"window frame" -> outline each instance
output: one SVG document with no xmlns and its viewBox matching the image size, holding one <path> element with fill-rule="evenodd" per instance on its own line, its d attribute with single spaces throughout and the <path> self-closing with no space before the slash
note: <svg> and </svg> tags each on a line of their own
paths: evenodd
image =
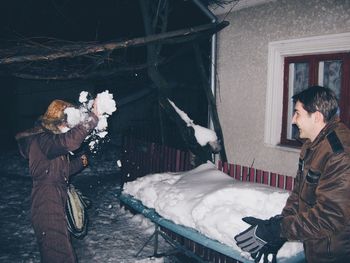
<svg viewBox="0 0 350 263">
<path fill-rule="evenodd" d="M 282 125 L 280 145 L 295 147 L 301 147 L 301 142 L 297 140 L 292 140 L 287 138 L 288 120 L 289 116 L 288 115 L 288 109 L 290 105 L 291 101 L 289 89 L 289 72 L 290 64 L 297 63 L 308 63 L 309 67 L 309 73 L 308 86 L 318 85 L 322 85 L 319 81 L 319 66 L 320 62 L 324 61 L 335 60 L 341 60 L 342 62 L 341 93 L 341 97 L 339 99 L 340 117 L 343 122 L 349 126 L 350 124 L 349 116 L 350 108 L 350 104 L 346 104 L 346 101 L 350 101 L 350 85 L 349 87 L 350 79 L 349 69 L 350 67 L 350 52 L 344 52 L 340 53 L 318 54 L 286 57 L 284 59 L 283 97 L 282 120 Z"/>
<path fill-rule="evenodd" d="M 277 148 L 284 151 L 299 152 L 299 148 L 290 147 L 284 146 L 280 144 L 282 121 L 283 87 L 283 72 L 284 58 L 288 56 L 295 56 L 305 54 L 318 54 L 327 53 L 350 52 L 350 32 L 325 35 L 294 39 L 282 40 L 270 42 L 268 44 L 267 79 L 266 96 L 265 113 L 264 142 L 267 147 Z"/>
</svg>

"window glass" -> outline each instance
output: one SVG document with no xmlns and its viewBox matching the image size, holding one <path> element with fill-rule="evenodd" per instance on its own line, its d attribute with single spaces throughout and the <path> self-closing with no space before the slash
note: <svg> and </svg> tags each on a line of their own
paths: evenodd
<svg viewBox="0 0 350 263">
<path fill-rule="evenodd" d="M 288 85 L 289 87 L 289 91 L 288 98 L 291 98 L 293 95 L 298 93 L 305 89 L 309 86 L 309 63 L 290 63 L 289 66 L 289 81 Z M 287 139 L 292 140 L 294 139 L 297 134 L 298 130 L 291 122 L 292 122 L 292 118 L 294 110 L 294 106 L 292 100 L 290 99 L 288 103 L 287 129 Z"/>
<path fill-rule="evenodd" d="M 342 61 L 340 60 L 329 60 L 327 61 L 320 61 L 319 64 L 319 85 L 327 87 L 333 90 L 335 93 L 338 99 L 340 98 L 341 88 L 341 83 Z"/>
<path fill-rule="evenodd" d="M 299 93 L 300 92 L 309 86 L 309 64 L 307 63 L 292 63 L 292 65 L 294 64 L 295 71 L 294 74 L 294 82 L 292 88 L 293 86 L 293 94 Z"/>
</svg>

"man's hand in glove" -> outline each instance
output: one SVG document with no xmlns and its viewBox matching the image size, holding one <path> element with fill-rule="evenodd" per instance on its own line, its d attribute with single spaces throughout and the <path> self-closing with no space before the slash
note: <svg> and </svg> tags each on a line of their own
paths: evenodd
<svg viewBox="0 0 350 263">
<path fill-rule="evenodd" d="M 276 255 L 278 250 L 279 250 L 286 240 L 286 239 L 280 237 L 280 232 L 281 230 L 280 223 L 283 217 L 279 216 L 270 218 L 269 220 L 263 220 L 253 217 L 246 217 L 241 220 L 251 225 L 250 227 L 236 236 L 235 237 L 236 242 L 239 247 L 244 251 L 251 253 L 253 257 L 259 261 L 263 254 L 265 259 L 270 254 Z"/>
<path fill-rule="evenodd" d="M 268 243 L 256 253 L 250 255 L 254 258 L 254 262 L 256 263 L 260 262 L 260 261 L 263 256 L 263 262 L 266 263 L 277 263 L 277 254 L 278 250 L 282 247 L 285 242 L 285 240 L 281 240 L 279 243 L 277 242 L 274 244 L 270 244 Z M 273 256 L 271 261 L 269 261 L 269 255 Z"/>
</svg>

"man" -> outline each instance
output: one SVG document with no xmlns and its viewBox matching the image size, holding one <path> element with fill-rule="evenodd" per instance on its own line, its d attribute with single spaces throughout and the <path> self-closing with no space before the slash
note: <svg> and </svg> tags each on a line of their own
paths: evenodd
<svg viewBox="0 0 350 263">
<path fill-rule="evenodd" d="M 31 196 L 31 219 L 35 234 L 38 244 L 42 263 L 53 263 L 57 262 L 76 263 L 76 257 L 71 243 L 70 234 L 67 227 L 65 208 L 67 197 L 67 189 L 70 177 L 78 172 L 87 166 L 87 160 L 85 155 L 72 159 L 69 156 L 69 152 L 78 149 L 84 140 L 96 126 L 98 122 L 97 109 L 95 104 L 87 119 L 74 127 L 69 128 L 67 122 L 67 116 L 64 110 L 73 105 L 61 100 L 54 100 L 49 106 L 46 112 L 42 118 L 39 126 L 21 133 L 16 136 L 21 154 L 29 161 L 29 169 L 33 180 L 33 184 Z"/>
<path fill-rule="evenodd" d="M 299 167 L 294 188 L 283 209 L 282 214 L 266 220 L 250 217 L 242 219 L 253 226 L 235 237 L 237 244 L 242 250 L 250 252 L 257 262 L 264 254 L 264 262 L 267 262 L 267 256 L 272 253 L 275 263 L 277 251 L 286 240 L 299 240 L 303 242 L 305 254 L 308 263 L 328 263 L 333 262 L 341 263 L 350 262 L 350 131 L 339 119 L 337 115 L 338 107 L 336 96 L 330 89 L 318 86 L 313 86 L 293 96 L 295 105 L 292 123 L 298 127 L 301 138 L 305 140 L 300 153 Z"/>
</svg>

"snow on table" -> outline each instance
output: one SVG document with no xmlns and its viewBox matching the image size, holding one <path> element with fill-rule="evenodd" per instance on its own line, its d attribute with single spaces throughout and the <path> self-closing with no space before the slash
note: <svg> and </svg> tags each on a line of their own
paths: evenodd
<svg viewBox="0 0 350 263">
<path fill-rule="evenodd" d="M 158 214 L 167 219 L 171 220 L 175 223 L 196 229 L 204 235 L 227 245 L 240 252 L 240 250 L 236 245 L 233 237 L 250 226 L 240 219 L 246 216 L 252 216 L 265 219 L 280 213 L 289 195 L 288 191 L 259 184 L 246 183 L 235 180 L 217 169 L 215 165 L 209 162 L 192 170 L 181 173 L 169 173 L 151 174 L 125 184 L 123 192 L 136 198 L 149 208 L 154 208 Z M 301 242 L 286 242 L 277 255 L 279 262 L 287 262 L 289 258 L 292 258 L 303 252 L 303 248 Z M 249 257 L 248 253 L 242 252 L 242 256 Z"/>
</svg>

